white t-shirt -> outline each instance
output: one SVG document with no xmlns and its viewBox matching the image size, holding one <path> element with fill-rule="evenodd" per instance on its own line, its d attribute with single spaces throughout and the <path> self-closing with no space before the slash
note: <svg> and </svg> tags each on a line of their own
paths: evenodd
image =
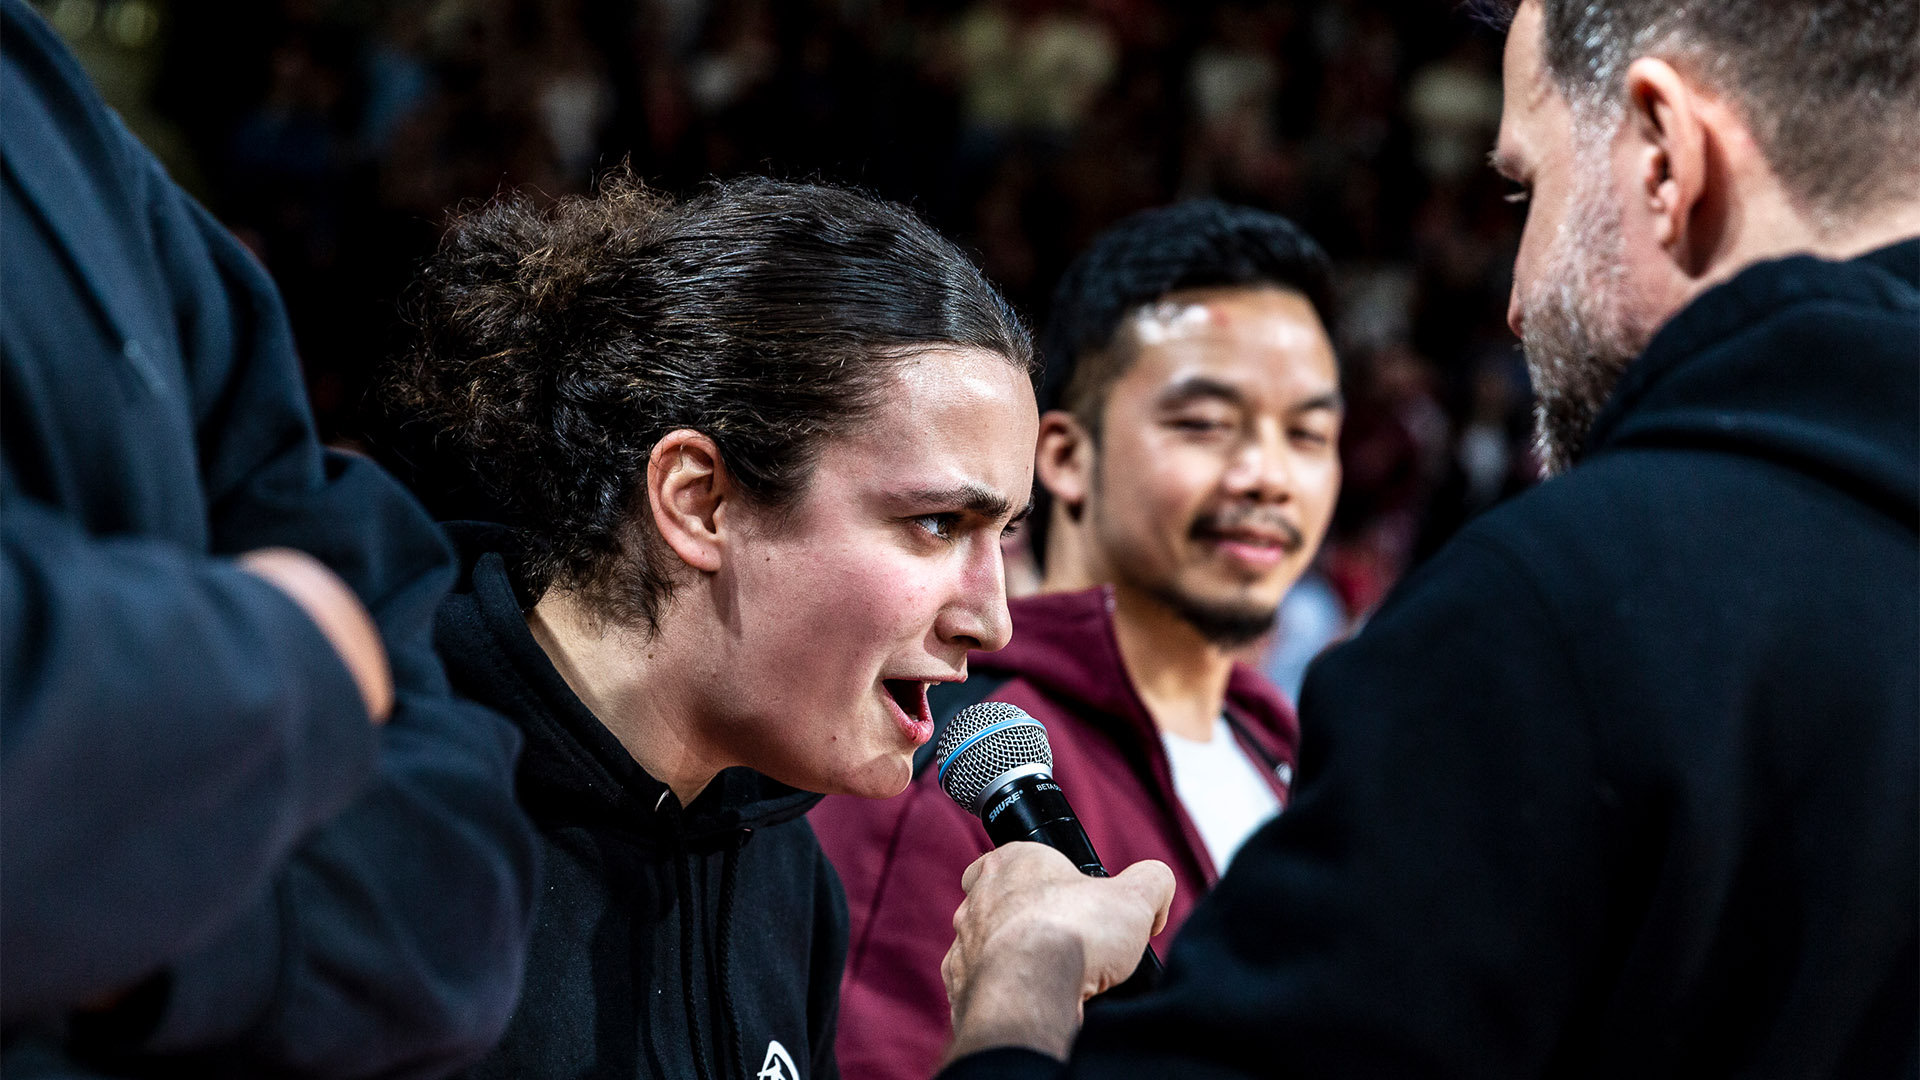
<svg viewBox="0 0 1920 1080">
<path fill-rule="evenodd" d="M 1216 868 L 1222 873 L 1247 838 L 1279 810 L 1279 800 L 1263 776 L 1262 767 L 1248 757 L 1232 733 L 1223 715 L 1216 718 L 1210 738 L 1203 742 L 1162 731 L 1161 738 L 1169 758 L 1175 792 L 1192 819 Z"/>
</svg>

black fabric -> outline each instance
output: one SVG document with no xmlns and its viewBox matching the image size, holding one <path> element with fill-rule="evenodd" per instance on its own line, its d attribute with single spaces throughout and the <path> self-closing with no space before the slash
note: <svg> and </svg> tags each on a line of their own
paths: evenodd
<svg viewBox="0 0 1920 1080">
<path fill-rule="evenodd" d="M 936 1080 L 1047 1080 L 1059 1074 L 1060 1064 L 1056 1059 L 1032 1050 L 1009 1048 L 997 1048 L 970 1055 L 953 1063 L 939 1073 Z"/>
<path fill-rule="evenodd" d="M 518 796 L 539 831 L 546 867 L 524 987 L 503 1043 L 469 1075 L 530 1080 L 546 1077 L 651 1077 L 697 1080 L 755 1077 L 768 1064 L 775 1042 L 801 1074 L 788 1080 L 837 1077 L 832 1038 L 848 930 L 844 896 L 803 815 L 819 798 L 743 769 L 727 769 L 685 809 L 664 784 L 648 774 L 572 692 L 531 634 L 507 568 L 512 534 L 497 526 L 462 522 L 449 527 L 462 555 L 462 579 L 440 612 L 435 637 L 457 689 L 510 715 L 526 736 L 518 774 Z"/>
<path fill-rule="evenodd" d="M 1571 471 L 1481 518 L 1397 590 L 1359 636 L 1312 667 L 1303 693 L 1301 783 L 1294 806 L 1251 840 L 1173 945 L 1160 993 L 1090 1013 L 1068 1073 L 1087 1077 L 1913 1077 L 1920 1068 L 1920 949 L 1916 949 L 1920 612 L 1920 240 L 1843 264 L 1798 257 L 1757 265 L 1700 298 L 1659 333 L 1597 421 L 1589 455 Z"/>
<path fill-rule="evenodd" d="M 470 1061 L 499 1035 L 512 1001 L 530 918 L 535 868 L 532 830 L 511 800 L 517 734 L 500 716 L 452 696 L 430 643 L 431 616 L 452 579 L 452 557 L 428 518 L 397 484 L 365 459 L 324 451 L 315 437 L 284 312 L 270 280 L 241 246 L 182 192 L 107 110 L 50 29 L 23 3 L 0 3 L 0 431 L 0 640 L 0 1021 L 5 1075 L 55 1075 L 82 1057 L 101 1069 L 173 1070 L 185 1075 L 437 1075 Z M 384 729 L 370 725 L 353 679 L 309 617 L 279 590 L 237 569 L 231 557 L 267 545 L 299 548 L 331 567 L 374 615 L 391 661 L 398 704 Z M 119 1003 L 69 1024 L 76 1009 Z"/>
</svg>

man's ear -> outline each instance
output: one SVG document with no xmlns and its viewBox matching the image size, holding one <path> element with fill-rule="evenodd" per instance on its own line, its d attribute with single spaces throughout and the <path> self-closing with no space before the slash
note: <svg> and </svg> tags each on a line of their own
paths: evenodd
<svg viewBox="0 0 1920 1080">
<path fill-rule="evenodd" d="M 689 567 L 709 573 L 718 571 L 724 560 L 727 508 L 735 498 L 735 488 L 717 446 L 708 435 L 688 429 L 676 429 L 655 443 L 647 465 L 647 496 L 654 524 L 663 542 Z"/>
<path fill-rule="evenodd" d="M 1705 200 L 1715 162 L 1699 95 L 1677 70 L 1664 60 L 1644 56 L 1631 62 L 1625 76 L 1632 157 L 1627 209 L 1648 218 L 1651 236 L 1687 274 L 1697 275 L 1710 260 L 1722 227 L 1719 210 Z"/>
<path fill-rule="evenodd" d="M 1039 418 L 1035 474 L 1051 496 L 1074 518 L 1078 517 L 1091 486 L 1096 452 L 1091 434 L 1077 418 L 1065 411 L 1051 409 Z"/>
</svg>

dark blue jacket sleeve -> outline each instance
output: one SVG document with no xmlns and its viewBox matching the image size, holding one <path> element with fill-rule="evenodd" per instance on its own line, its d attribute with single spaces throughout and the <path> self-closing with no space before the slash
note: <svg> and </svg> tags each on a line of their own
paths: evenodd
<svg viewBox="0 0 1920 1080">
<path fill-rule="evenodd" d="M 222 228 L 162 177 L 154 183 L 154 237 L 176 291 L 185 351 L 197 364 L 194 381 L 215 552 L 231 553 L 278 545 L 300 548 L 328 563 L 362 598 L 382 630 L 397 688 L 397 709 L 380 735 L 378 763 L 370 790 L 306 840 L 269 897 L 205 947 L 169 965 L 170 1002 L 152 1041 L 155 1050 L 191 1050 L 217 1044 L 238 1073 L 274 1069 L 325 1076 L 443 1072 L 486 1050 L 503 1030 L 517 991 L 532 906 L 535 849 L 531 829 L 511 797 L 518 734 L 498 715 L 453 696 L 431 644 L 432 614 L 454 579 L 451 554 L 425 513 L 388 475 L 366 459 L 321 450 L 313 436 L 282 310 L 263 272 Z"/>
<path fill-rule="evenodd" d="M 193 555 L 171 544 L 133 537 L 93 539 L 62 514 L 17 492 L 9 492 L 0 526 L 0 625 L 5 678 L 0 684 L 0 846 L 4 1014 L 11 1019 L 103 998 L 134 983 L 187 945 L 202 943 L 245 906 L 264 899 L 273 875 L 300 837 L 345 806 L 372 777 L 377 741 L 350 675 L 309 617 L 279 590 L 223 561 Z"/>
<path fill-rule="evenodd" d="M 485 1050 L 503 1028 L 517 989 L 536 869 L 532 832 L 511 798 L 517 735 L 503 718 L 453 696 L 429 641 L 432 612 L 453 579 L 450 552 L 416 502 L 370 461 L 321 449 L 314 435 L 283 310 L 266 274 L 108 115 L 37 18 L 7 0 L 8 70 L 66 95 L 36 102 L 9 85 L 8 125 L 38 105 L 73 134 L 84 177 L 104 172 L 101 236 L 136 239 L 152 268 L 137 303 L 162 308 L 165 336 L 177 342 L 200 489 L 179 496 L 204 504 L 204 546 L 85 526 L 55 498 L 19 496 L 15 433 L 9 431 L 5 545 L 4 873 L 7 1015 L 88 1003 L 141 977 L 142 1024 L 88 1027 L 102 1056 L 178 1054 L 196 1075 L 440 1075 Z M 353 588 L 379 624 L 396 680 L 397 706 L 385 728 L 368 725 L 349 675 L 292 602 L 231 568 L 231 555 L 276 544 L 313 553 Z M 33 926 L 20 915 L 68 919 L 50 968 L 70 969 L 74 948 L 92 957 L 77 976 L 22 981 Z M 76 341 L 72 363 L 92 363 L 82 341 Z M 23 301 L 10 275 L 8 308 Z"/>
</svg>

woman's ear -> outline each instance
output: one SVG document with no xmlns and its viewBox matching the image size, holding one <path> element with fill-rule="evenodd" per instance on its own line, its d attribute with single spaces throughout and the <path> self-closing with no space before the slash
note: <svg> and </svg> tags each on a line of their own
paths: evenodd
<svg viewBox="0 0 1920 1080">
<path fill-rule="evenodd" d="M 718 447 L 708 435 L 689 429 L 676 429 L 657 441 L 649 457 L 647 473 L 647 497 L 654 523 L 663 542 L 689 567 L 710 573 L 720 570 L 728 540 L 726 532 L 727 507 L 737 495 Z"/>
<path fill-rule="evenodd" d="M 1072 518 L 1078 518 L 1090 488 L 1095 452 L 1091 434 L 1077 418 L 1065 411 L 1051 410 L 1040 416 L 1036 460 L 1036 474 L 1042 485 Z"/>
</svg>

